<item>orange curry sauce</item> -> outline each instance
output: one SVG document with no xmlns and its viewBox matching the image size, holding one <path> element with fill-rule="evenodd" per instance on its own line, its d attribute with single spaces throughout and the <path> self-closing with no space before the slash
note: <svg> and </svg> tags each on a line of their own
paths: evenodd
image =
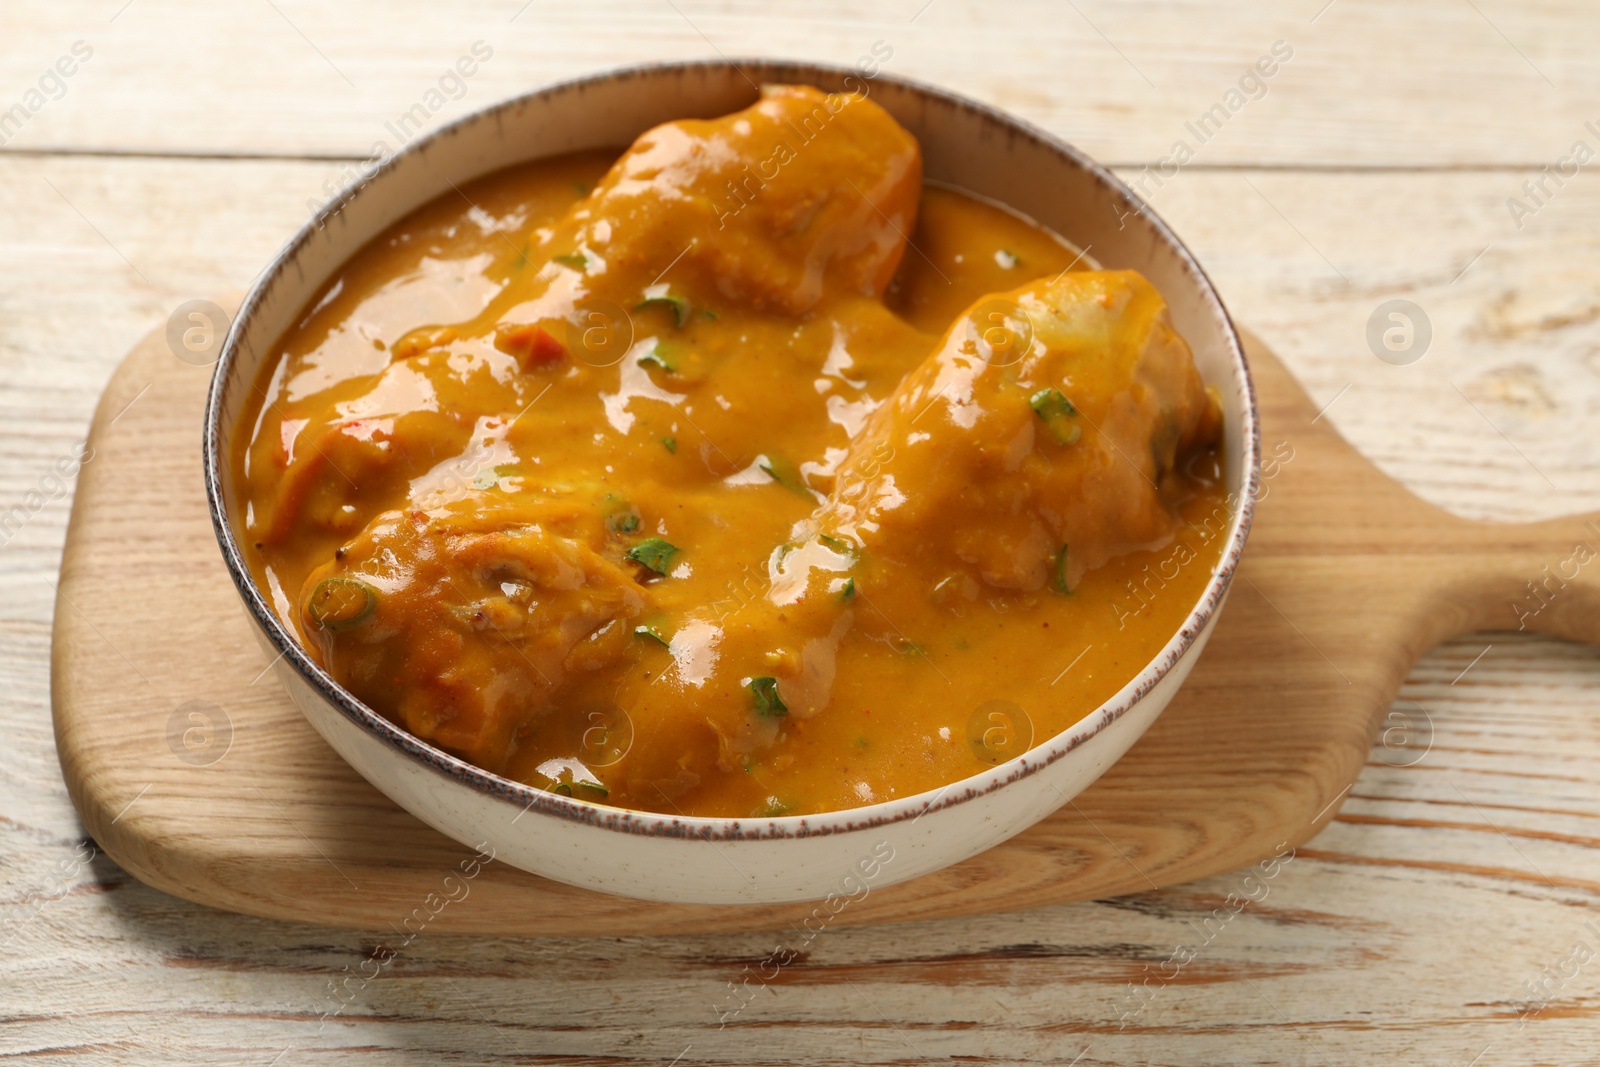
<svg viewBox="0 0 1600 1067">
<path fill-rule="evenodd" d="M 1218 467 L 1219 410 L 1153 288 L 1136 273 L 1087 271 L 1073 247 L 1029 221 L 966 194 L 923 184 L 918 144 L 870 99 L 770 86 L 757 106 L 718 120 L 673 122 L 644 134 L 624 155 L 586 153 L 512 168 L 442 197 L 401 221 L 346 263 L 288 333 L 257 384 L 252 434 L 232 460 L 243 491 L 242 538 L 260 586 L 317 660 L 357 697 L 414 733 L 491 771 L 586 800 L 674 814 L 756 817 L 843 809 L 936 788 L 1018 755 L 1107 701 L 1169 641 L 1211 577 L 1229 517 Z"/>
</svg>

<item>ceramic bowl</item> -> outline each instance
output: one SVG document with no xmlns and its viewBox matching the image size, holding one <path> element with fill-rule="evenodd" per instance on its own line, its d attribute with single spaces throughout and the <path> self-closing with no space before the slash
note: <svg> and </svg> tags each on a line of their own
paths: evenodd
<svg viewBox="0 0 1600 1067">
<path fill-rule="evenodd" d="M 292 238 L 250 291 L 225 340 L 209 398 L 205 430 L 205 475 L 213 521 L 228 568 L 291 697 L 325 740 L 367 780 L 425 823 L 466 844 L 490 843 L 498 859 L 542 876 L 600 891 L 663 901 L 738 904 L 820 899 L 866 881 L 875 886 L 899 882 L 962 861 L 1009 838 L 1058 809 L 1110 767 L 1154 721 L 1188 675 L 1214 625 L 1245 542 L 1257 486 L 1258 430 L 1251 382 L 1239 338 L 1217 293 L 1184 244 L 1126 186 L 1071 146 L 1012 117 L 941 90 L 883 74 L 801 63 L 743 60 L 648 65 L 575 79 L 488 107 L 407 146 L 328 203 Z M 1065 235 L 1105 267 L 1139 269 L 1162 291 L 1206 381 L 1219 388 L 1226 412 L 1225 473 L 1233 511 L 1219 567 L 1185 621 L 1163 649 L 1105 705 L 1021 756 L 933 792 L 826 814 L 754 819 L 680 817 L 618 809 L 543 791 L 480 770 L 418 739 L 363 705 L 309 657 L 257 587 L 242 556 L 236 526 L 241 500 L 226 458 L 243 432 L 246 396 L 279 337 L 297 321 L 326 278 L 373 237 L 417 207 L 484 174 L 527 160 L 585 149 L 625 146 L 649 127 L 675 118 L 719 116 L 751 104 L 765 82 L 809 83 L 831 91 L 864 91 L 920 139 L 927 177 L 1002 202 Z"/>
</svg>

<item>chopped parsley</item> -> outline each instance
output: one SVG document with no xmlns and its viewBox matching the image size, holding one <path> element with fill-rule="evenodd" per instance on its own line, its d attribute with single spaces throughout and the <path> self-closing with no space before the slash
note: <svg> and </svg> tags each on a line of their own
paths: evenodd
<svg viewBox="0 0 1600 1067">
<path fill-rule="evenodd" d="M 661 439 L 662 444 L 670 454 L 675 454 L 677 447 L 676 437 L 668 436 Z"/>
<path fill-rule="evenodd" d="M 626 558 L 637 563 L 658 574 L 665 576 L 672 560 L 680 551 L 677 547 L 661 538 L 651 537 L 640 542 L 627 552 Z"/>
<path fill-rule="evenodd" d="M 825 534 L 818 534 L 818 540 L 829 549 L 837 554 L 855 558 L 858 554 L 858 548 L 852 542 Z"/>
<path fill-rule="evenodd" d="M 670 647 L 669 641 L 655 625 L 640 625 L 635 627 L 634 634 L 654 640 L 664 647 Z"/>
<path fill-rule="evenodd" d="M 1073 420 L 1078 414 L 1078 410 L 1067 397 L 1055 388 L 1046 388 L 1033 394 L 1030 399 L 1030 405 L 1037 415 L 1044 420 L 1055 439 L 1062 444 L 1074 444 L 1081 437 L 1081 427 Z"/>
<path fill-rule="evenodd" d="M 651 349 L 640 356 L 636 361 L 639 366 L 648 367 L 653 366 L 670 373 L 677 371 L 677 366 L 670 348 L 663 342 L 656 340 Z"/>
<path fill-rule="evenodd" d="M 1036 413 L 1045 418 L 1061 415 L 1074 416 L 1078 414 L 1077 410 L 1070 400 L 1057 389 L 1050 387 L 1034 393 L 1030 399 L 1030 405 Z"/>
<path fill-rule="evenodd" d="M 571 253 L 553 256 L 552 261 L 580 272 L 585 272 L 587 265 L 587 257 L 580 253 Z"/>
<path fill-rule="evenodd" d="M 640 516 L 636 508 L 629 504 L 619 501 L 613 510 L 606 516 L 605 523 L 607 529 L 614 532 L 629 533 L 638 530 L 641 524 Z M 615 494 L 607 494 L 606 502 L 617 500 Z"/>
<path fill-rule="evenodd" d="M 472 483 L 473 487 L 482 490 L 495 488 L 501 478 L 516 471 L 515 465 L 506 465 L 501 467 L 487 468 L 478 472 L 475 476 Z"/>
<path fill-rule="evenodd" d="M 1068 587 L 1066 573 L 1069 555 L 1069 546 L 1064 544 L 1056 556 L 1054 568 L 1053 586 L 1059 593 L 1070 594 L 1072 590 Z"/>
<path fill-rule="evenodd" d="M 786 461 L 762 456 L 758 468 L 770 476 L 775 483 L 790 491 L 814 501 L 816 499 L 811 491 L 804 485 L 801 475 Z"/>
<path fill-rule="evenodd" d="M 345 631 L 360 625 L 371 617 L 377 606 L 377 592 L 366 583 L 356 579 L 344 577 L 332 577 L 324 580 L 315 587 L 307 603 L 307 613 L 320 629 L 335 632 Z"/>
<path fill-rule="evenodd" d="M 776 678 L 769 676 L 752 678 L 748 687 L 752 693 L 757 713 L 766 717 L 778 717 L 786 714 L 788 710 L 778 691 Z"/>
<path fill-rule="evenodd" d="M 574 797 L 574 786 L 597 794 L 602 798 L 609 797 L 609 788 L 598 782 L 579 781 L 570 784 L 563 781 L 557 781 L 552 786 L 550 791 L 558 795 L 569 797 Z"/>
<path fill-rule="evenodd" d="M 635 306 L 635 310 L 643 310 L 653 307 L 671 308 L 675 326 L 681 327 L 689 320 L 690 310 L 687 300 L 680 296 L 669 292 L 661 292 L 648 295 Z"/>
</svg>

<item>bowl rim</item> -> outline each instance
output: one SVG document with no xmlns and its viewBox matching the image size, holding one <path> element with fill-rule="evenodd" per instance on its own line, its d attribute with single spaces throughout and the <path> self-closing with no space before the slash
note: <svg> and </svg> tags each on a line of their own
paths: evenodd
<svg viewBox="0 0 1600 1067">
<path fill-rule="evenodd" d="M 204 480 L 211 519 L 226 566 L 251 617 L 284 662 L 347 720 L 409 761 L 489 798 L 519 804 L 522 814 L 533 813 L 629 834 L 719 842 L 793 839 L 847 833 L 910 820 L 978 798 L 1045 769 L 1095 737 L 1130 710 L 1164 679 L 1207 630 L 1223 603 L 1248 538 L 1260 483 L 1260 429 L 1257 397 L 1243 345 L 1220 294 L 1187 246 L 1141 197 L 1106 168 L 1055 135 L 992 106 L 915 79 L 880 71 L 870 80 L 892 84 L 914 95 L 970 113 L 1070 161 L 1107 191 L 1121 197 L 1171 252 L 1220 328 L 1244 416 L 1241 484 L 1223 552 L 1202 594 L 1180 628 L 1140 671 L 1103 705 L 1013 759 L 932 790 L 852 808 L 810 814 L 754 818 L 676 815 L 623 808 L 565 796 L 497 775 L 439 749 L 367 707 L 315 662 L 262 594 L 244 558 L 223 493 L 229 462 L 219 454 L 223 405 L 244 332 L 259 309 L 267 289 L 321 228 L 395 162 L 476 125 L 517 109 L 606 82 L 685 74 L 760 71 L 761 82 L 861 79 L 861 71 L 830 63 L 757 57 L 648 62 L 607 69 L 553 82 L 472 111 L 410 142 L 352 180 L 300 226 L 256 277 L 226 332 L 208 392 L 203 431 Z"/>
</svg>

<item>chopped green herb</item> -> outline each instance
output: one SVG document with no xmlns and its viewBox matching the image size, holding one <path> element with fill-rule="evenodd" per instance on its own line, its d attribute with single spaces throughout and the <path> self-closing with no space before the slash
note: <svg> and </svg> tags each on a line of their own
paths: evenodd
<svg viewBox="0 0 1600 1067">
<path fill-rule="evenodd" d="M 1034 411 L 1042 417 L 1049 417 L 1058 415 L 1073 416 L 1077 415 L 1077 409 L 1067 397 L 1055 388 L 1051 387 L 1038 391 L 1031 396 L 1030 403 Z"/>
<path fill-rule="evenodd" d="M 1072 590 L 1068 586 L 1067 582 L 1066 571 L 1069 555 L 1069 546 L 1063 545 L 1056 557 L 1054 569 L 1053 584 L 1057 591 L 1064 594 L 1070 594 Z"/>
<path fill-rule="evenodd" d="M 676 454 L 677 443 L 675 437 L 671 436 L 661 438 L 662 444 L 670 454 Z"/>
<path fill-rule="evenodd" d="M 709 309 L 701 309 L 701 315 L 710 320 L 716 320 L 719 316 L 713 311 Z"/>
<path fill-rule="evenodd" d="M 854 576 L 845 579 L 838 595 L 839 599 L 843 601 L 852 600 L 856 592 Z"/>
<path fill-rule="evenodd" d="M 865 751 L 869 747 L 869 743 L 866 737 L 862 736 L 856 738 L 854 741 L 854 746 L 859 750 Z"/>
<path fill-rule="evenodd" d="M 377 600 L 375 589 L 360 580 L 343 577 L 332 577 L 324 580 L 315 587 L 307 603 L 307 612 L 320 629 L 335 632 L 349 630 L 365 622 L 375 611 Z"/>
<path fill-rule="evenodd" d="M 667 292 L 654 295 L 648 295 L 636 305 L 635 310 L 642 310 L 652 307 L 659 307 L 670 308 L 673 314 L 675 326 L 682 327 L 688 320 L 690 313 L 688 302 L 683 297 Z"/>
<path fill-rule="evenodd" d="M 571 253 L 553 256 L 552 261 L 580 272 L 586 271 L 587 257 L 580 253 Z"/>
<path fill-rule="evenodd" d="M 570 782 L 557 780 L 550 787 L 550 791 L 558 795 L 569 797 L 575 797 L 575 788 L 585 790 L 598 795 L 601 799 L 609 796 L 609 789 L 602 783 L 595 781 L 577 780 Z"/>
<path fill-rule="evenodd" d="M 635 635 L 649 638 L 659 643 L 664 647 L 670 647 L 670 642 L 660 631 L 657 627 L 650 625 L 638 625 L 633 631 Z"/>
<path fill-rule="evenodd" d="M 768 676 L 752 678 L 748 686 L 754 698 L 755 707 L 758 714 L 769 717 L 781 716 L 787 713 L 787 706 L 781 698 L 778 690 L 776 678 Z"/>
<path fill-rule="evenodd" d="M 777 484 L 790 491 L 814 501 L 815 497 L 804 484 L 798 471 L 785 461 L 763 456 L 758 467 L 770 476 Z"/>
<path fill-rule="evenodd" d="M 579 181 L 573 183 L 573 189 L 581 196 L 585 196 L 589 195 L 591 188 L 589 184 Z"/>
<path fill-rule="evenodd" d="M 1001 268 L 1009 270 L 1015 268 L 1020 263 L 1020 259 L 1013 253 L 1005 249 L 998 249 L 994 256 L 995 261 Z"/>
<path fill-rule="evenodd" d="M 1079 414 L 1074 404 L 1055 388 L 1046 388 L 1033 394 L 1030 399 L 1030 406 L 1045 421 L 1058 443 L 1073 444 L 1081 437 L 1081 427 L 1071 419 Z"/>
<path fill-rule="evenodd" d="M 677 366 L 670 349 L 665 343 L 657 340 L 651 349 L 640 356 L 636 361 L 638 365 L 646 367 L 655 366 L 669 373 L 677 371 Z"/>
<path fill-rule="evenodd" d="M 494 488 L 502 477 L 515 472 L 515 465 L 503 465 L 503 466 L 482 470 L 472 479 L 474 488 L 485 490 Z"/>
<path fill-rule="evenodd" d="M 626 558 L 642 565 L 660 575 L 666 575 L 671 561 L 680 551 L 677 547 L 662 539 L 652 537 L 638 543 L 626 554 Z"/>
<path fill-rule="evenodd" d="M 818 534 L 818 541 L 837 554 L 847 556 L 853 559 L 858 555 L 858 547 L 851 542 L 824 534 Z"/>
<path fill-rule="evenodd" d="M 607 529 L 615 532 L 628 533 L 636 531 L 640 526 L 641 522 L 638 510 L 628 503 L 618 501 L 614 507 L 607 515 L 605 522 Z M 608 502 L 616 500 L 615 494 L 608 494 L 606 498 Z"/>
</svg>

